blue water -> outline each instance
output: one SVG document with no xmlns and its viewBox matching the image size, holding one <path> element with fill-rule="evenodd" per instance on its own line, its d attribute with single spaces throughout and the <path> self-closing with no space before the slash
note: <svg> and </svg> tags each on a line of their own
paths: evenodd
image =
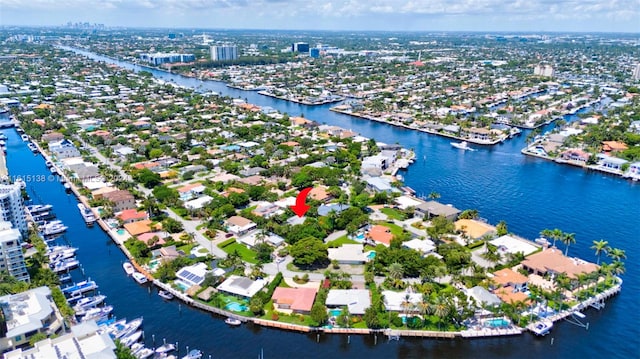
<svg viewBox="0 0 640 359">
<path fill-rule="evenodd" d="M 625 249 L 628 257 L 622 292 L 599 311 L 589 309 L 584 312 L 590 324 L 588 331 L 564 322 L 556 323 L 550 335 L 540 339 L 528 334 L 516 337 L 467 340 L 428 340 L 406 339 L 388 342 L 380 337 L 376 345 L 373 336 L 352 336 L 349 345 L 345 336 L 321 335 L 317 343 L 315 334 L 306 335 L 245 325 L 232 331 L 218 318 L 174 302 L 169 303 L 126 278 L 121 266 L 124 257 L 97 225 L 87 229 L 75 206 L 75 198 L 65 194 L 61 185 L 47 182 L 28 182 L 29 194 L 34 187 L 44 203 L 53 203 L 59 216 L 70 228 L 67 236 L 79 249 L 78 258 L 84 266 L 85 273 L 97 281 L 118 316 L 132 318 L 143 314 L 149 344 L 149 333 L 201 349 L 217 358 L 255 357 L 262 347 L 268 358 L 298 357 L 301 353 L 310 358 L 349 358 L 358 356 L 415 358 L 434 357 L 453 358 L 486 356 L 490 357 L 523 358 L 555 357 L 560 358 L 585 357 L 637 358 L 640 351 L 640 313 L 635 309 L 640 288 L 640 268 L 633 263 L 640 257 L 640 247 L 636 244 L 640 234 L 640 185 L 611 176 L 522 156 L 519 152 L 525 145 L 526 130 L 520 137 L 490 148 L 481 147 L 475 152 L 453 151 L 448 139 L 328 112 L 328 106 L 310 107 L 273 99 L 250 92 L 229 89 L 220 82 L 205 82 L 145 68 L 158 77 L 205 91 L 216 91 L 232 97 L 247 98 L 249 102 L 334 125 L 344 127 L 388 143 L 399 143 L 416 151 L 417 161 L 403 175 L 407 184 L 421 194 L 440 192 L 442 203 L 450 203 L 461 209 L 473 208 L 490 221 L 507 220 L 509 231 L 534 239 L 543 228 L 557 228 L 576 234 L 577 242 L 569 250 L 570 254 L 592 260 L 596 258 L 590 247 L 593 240 L 606 239 L 613 246 Z M 13 130 L 8 130 L 8 165 L 12 176 L 20 174 L 49 174 L 41 157 L 34 157 Z M 134 65 L 119 63 L 130 69 Z M 103 61 L 112 60 L 94 56 Z"/>
<path fill-rule="evenodd" d="M 341 315 L 342 311 L 341 309 L 333 309 L 329 311 L 329 315 L 335 317 L 337 317 Z"/>
<path fill-rule="evenodd" d="M 375 251 L 371 251 L 367 254 L 367 258 L 373 260 L 371 259 L 375 259 L 376 255 L 376 252 Z"/>
</svg>

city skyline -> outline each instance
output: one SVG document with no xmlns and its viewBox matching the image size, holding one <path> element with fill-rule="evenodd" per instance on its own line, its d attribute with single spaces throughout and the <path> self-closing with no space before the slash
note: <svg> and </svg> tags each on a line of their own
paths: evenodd
<svg viewBox="0 0 640 359">
<path fill-rule="evenodd" d="M 572 32 L 640 32 L 640 0 L 625 1 L 565 0 L 558 1 L 540 0 L 510 2 L 502 0 L 475 1 L 471 0 L 432 1 L 420 0 L 401 2 L 390 0 L 348 0 L 324 1 L 312 0 L 303 2 L 298 0 L 217 0 L 213 1 L 193 0 L 127 0 L 64 0 L 60 1 L 42 0 L 0 0 L 0 6 L 3 12 L 2 25 L 34 25 L 53 26 L 77 21 L 103 24 L 116 27 L 215 28 L 237 29 L 364 30 L 418 31 L 499 31 Z"/>
</svg>

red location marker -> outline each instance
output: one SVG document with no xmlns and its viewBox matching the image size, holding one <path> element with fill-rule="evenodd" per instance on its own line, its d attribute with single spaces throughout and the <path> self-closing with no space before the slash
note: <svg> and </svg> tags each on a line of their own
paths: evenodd
<svg viewBox="0 0 640 359">
<path fill-rule="evenodd" d="M 309 193 L 312 189 L 313 188 L 309 187 L 302 190 L 301 190 L 296 199 L 296 204 L 290 207 L 293 211 L 295 213 L 300 217 L 303 217 L 305 214 L 310 208 L 310 206 L 306 204 L 306 198 Z"/>
</svg>

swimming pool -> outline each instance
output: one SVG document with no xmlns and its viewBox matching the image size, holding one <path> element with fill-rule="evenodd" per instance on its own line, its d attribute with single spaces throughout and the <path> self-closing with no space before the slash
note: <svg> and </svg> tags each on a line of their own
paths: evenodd
<svg viewBox="0 0 640 359">
<path fill-rule="evenodd" d="M 332 316 L 337 317 L 341 315 L 342 311 L 341 309 L 333 309 L 329 311 L 330 316 Z"/>
<path fill-rule="evenodd" d="M 149 262 L 148 266 L 151 271 L 155 271 L 160 264 L 160 260 L 156 259 Z"/>
<path fill-rule="evenodd" d="M 247 311 L 248 309 L 248 307 L 237 302 L 231 302 L 225 306 L 225 310 L 226 309 L 236 312 L 240 312 Z"/>
<path fill-rule="evenodd" d="M 510 322 L 502 318 L 493 318 L 495 319 L 490 319 L 486 321 L 486 325 L 493 328 L 505 327 L 509 326 Z"/>
<path fill-rule="evenodd" d="M 364 242 L 365 237 L 364 233 L 359 233 L 354 237 L 353 238 L 354 240 L 358 242 Z"/>
<path fill-rule="evenodd" d="M 367 254 L 367 258 L 370 260 L 371 260 L 375 259 L 376 255 L 376 252 L 375 251 L 371 251 Z"/>
<path fill-rule="evenodd" d="M 182 292 L 186 292 L 189 288 L 189 286 L 183 282 L 179 280 L 175 280 L 174 283 Z"/>
<path fill-rule="evenodd" d="M 119 229 L 116 231 L 118 235 L 125 235 L 126 231 L 123 229 Z"/>
</svg>

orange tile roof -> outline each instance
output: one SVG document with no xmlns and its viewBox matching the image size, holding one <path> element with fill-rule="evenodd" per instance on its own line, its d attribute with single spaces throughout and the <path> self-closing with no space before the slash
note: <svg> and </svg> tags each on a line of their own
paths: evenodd
<svg viewBox="0 0 640 359">
<path fill-rule="evenodd" d="M 577 278 L 578 274 L 585 273 L 591 273 L 599 269 L 599 265 L 574 258 L 570 258 L 563 255 L 562 251 L 552 248 L 531 255 L 521 262 L 523 266 L 544 274 L 550 271 L 557 273 L 566 273 L 569 278 Z"/>
<path fill-rule="evenodd" d="M 381 225 L 374 225 L 367 234 L 367 237 L 373 240 L 373 241 L 387 245 L 390 245 L 390 242 L 393 238 L 393 234 L 391 233 L 389 228 Z"/>
<path fill-rule="evenodd" d="M 494 276 L 493 280 L 498 284 L 505 286 L 509 284 L 522 284 L 527 282 L 528 278 L 520 273 L 516 272 L 509 268 L 505 268 L 498 271 L 494 272 Z"/>
<path fill-rule="evenodd" d="M 318 289 L 316 288 L 289 288 L 277 287 L 272 296 L 274 303 L 290 305 L 290 309 L 297 311 L 310 312 L 314 302 Z"/>
<path fill-rule="evenodd" d="M 323 187 L 313 187 L 309 194 L 309 197 L 315 200 L 322 201 L 324 201 L 331 197 L 330 196 L 326 189 Z"/>
<path fill-rule="evenodd" d="M 628 149 L 628 147 L 625 143 L 616 141 L 604 141 L 602 142 L 603 146 L 603 151 L 607 152 L 612 151 L 623 151 Z"/>
<path fill-rule="evenodd" d="M 153 221 L 146 219 L 148 220 L 144 220 L 125 224 L 124 227 L 131 236 L 137 236 L 152 231 L 151 225 Z M 160 226 L 161 225 L 157 224 L 156 228 Z"/>
<path fill-rule="evenodd" d="M 117 218 L 123 221 L 138 220 L 140 220 L 147 219 L 148 215 L 147 213 L 143 211 L 139 211 L 136 209 L 128 209 L 121 212 L 117 215 Z"/>
<path fill-rule="evenodd" d="M 509 287 L 505 287 L 497 290 L 493 293 L 497 296 L 505 303 L 513 303 L 521 301 L 526 303 L 530 301 L 529 296 L 522 292 L 513 292 L 513 288 Z"/>
<path fill-rule="evenodd" d="M 455 222 L 455 227 L 457 231 L 461 231 L 468 235 L 469 237 L 474 238 L 480 238 L 489 233 L 495 232 L 495 227 L 480 221 L 469 219 L 461 219 Z"/>
</svg>

